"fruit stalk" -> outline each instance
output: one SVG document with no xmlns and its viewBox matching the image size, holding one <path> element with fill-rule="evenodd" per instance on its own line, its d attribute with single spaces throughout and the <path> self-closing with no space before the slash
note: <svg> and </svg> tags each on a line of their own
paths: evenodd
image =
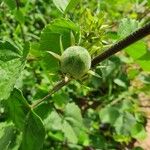
<svg viewBox="0 0 150 150">
<path fill-rule="evenodd" d="M 66 77 L 64 79 L 56 83 L 56 85 L 51 89 L 53 90 L 50 90 L 49 94 L 44 97 L 43 98 L 38 100 L 34 103 L 31 105 L 32 110 L 33 109 L 46 100 L 59 90 L 63 87 L 70 82 L 70 79 Z"/>
</svg>

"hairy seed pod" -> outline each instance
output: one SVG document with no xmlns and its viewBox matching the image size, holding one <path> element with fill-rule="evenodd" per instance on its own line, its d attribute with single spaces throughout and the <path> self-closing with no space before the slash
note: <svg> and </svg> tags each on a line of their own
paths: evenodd
<svg viewBox="0 0 150 150">
<path fill-rule="evenodd" d="M 80 78 L 87 73 L 91 66 L 91 57 L 87 50 L 84 48 L 80 46 L 74 46 L 67 48 L 63 53 L 61 56 L 60 63 L 61 61 L 61 68 L 62 72 L 63 72 L 70 75 L 71 76 L 76 79 L 79 79 Z"/>
</svg>

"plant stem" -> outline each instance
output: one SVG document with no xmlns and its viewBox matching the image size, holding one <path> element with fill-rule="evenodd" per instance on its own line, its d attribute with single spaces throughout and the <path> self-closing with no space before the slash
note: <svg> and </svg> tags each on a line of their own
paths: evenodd
<svg viewBox="0 0 150 150">
<path fill-rule="evenodd" d="M 145 27 L 140 28 L 136 31 L 131 34 L 125 38 L 121 40 L 120 41 L 109 48 L 104 52 L 96 57 L 92 60 L 92 67 L 96 66 L 96 65 L 104 60 L 109 57 L 122 50 L 132 44 L 143 38 L 149 34 L 150 34 L 150 23 L 149 23 L 144 26 Z"/>
<path fill-rule="evenodd" d="M 51 94 L 53 94 L 59 90 L 72 80 L 68 79 L 70 78 L 65 77 L 65 78 L 57 83 L 56 84 L 50 91 L 48 95 L 47 95 L 41 99 L 37 100 L 34 104 L 31 105 L 32 110 L 33 109 L 40 104 L 46 100 L 50 97 L 53 95 Z"/>
</svg>

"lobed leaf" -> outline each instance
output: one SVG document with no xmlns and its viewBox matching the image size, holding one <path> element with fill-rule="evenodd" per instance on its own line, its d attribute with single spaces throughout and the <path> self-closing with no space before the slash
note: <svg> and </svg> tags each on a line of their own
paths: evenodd
<svg viewBox="0 0 150 150">
<path fill-rule="evenodd" d="M 139 22 L 138 21 L 134 19 L 133 19 L 126 18 L 122 19 L 120 25 L 119 23 L 118 35 L 121 37 L 119 38 L 123 38 L 127 36 L 136 30 L 139 26 Z"/>
<path fill-rule="evenodd" d="M 6 41 L 7 42 L 1 42 L 0 40 L 0 90 L 0 100 L 5 99 L 7 99 L 9 97 L 10 93 L 12 90 L 16 82 L 16 81 L 19 77 L 22 70 L 24 66 L 25 62 L 24 51 L 26 50 L 20 49 L 10 42 Z"/>
</svg>

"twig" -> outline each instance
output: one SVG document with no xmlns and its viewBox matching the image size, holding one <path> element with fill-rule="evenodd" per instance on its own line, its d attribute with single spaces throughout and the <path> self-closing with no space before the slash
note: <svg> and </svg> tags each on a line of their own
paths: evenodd
<svg viewBox="0 0 150 150">
<path fill-rule="evenodd" d="M 32 103 L 31 108 L 34 108 L 46 100 L 50 97 L 53 95 L 51 94 L 53 94 L 59 90 L 72 80 L 68 79 L 70 78 L 64 77 L 66 78 L 62 80 L 57 83 L 52 89 L 49 93 L 49 94 L 44 97 L 43 98 L 38 100 L 33 104 Z"/>
<path fill-rule="evenodd" d="M 96 66 L 97 64 L 101 62 L 107 58 L 120 51 L 132 44 L 143 38 L 149 34 L 150 34 L 150 23 L 149 23 L 144 26 L 145 27 L 140 28 L 136 31 L 131 34 L 125 38 L 121 40 L 120 41 L 109 48 L 104 52 L 96 57 L 92 60 L 92 67 Z"/>
</svg>

